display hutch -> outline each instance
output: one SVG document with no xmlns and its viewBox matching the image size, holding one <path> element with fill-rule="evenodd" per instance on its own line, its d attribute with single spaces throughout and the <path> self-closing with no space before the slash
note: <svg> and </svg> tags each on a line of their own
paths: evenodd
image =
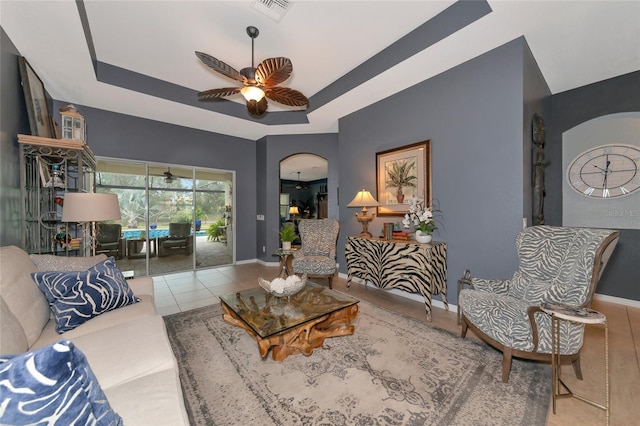
<svg viewBox="0 0 640 426">
<path fill-rule="evenodd" d="M 65 193 L 78 191 L 93 192 L 95 173 L 97 162 L 95 156 L 85 142 L 80 140 L 47 138 L 20 134 L 18 138 L 21 162 L 21 209 L 22 229 L 21 236 L 23 248 L 28 252 L 41 254 L 45 253 L 65 255 L 81 255 L 87 249 L 81 245 L 81 231 L 76 223 L 63 223 L 61 219 Z"/>
</svg>

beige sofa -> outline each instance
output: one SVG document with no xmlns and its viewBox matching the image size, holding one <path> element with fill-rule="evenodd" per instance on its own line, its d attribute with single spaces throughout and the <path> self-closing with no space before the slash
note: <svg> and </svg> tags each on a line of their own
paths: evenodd
<svg viewBox="0 0 640 426">
<path fill-rule="evenodd" d="M 0 247 L 0 354 L 5 355 L 21 353 L 42 347 L 62 339 L 69 340 L 86 355 L 89 364 L 114 411 L 122 417 L 125 425 L 188 425 L 188 420 L 184 405 L 176 360 L 168 340 L 163 319 L 157 314 L 154 303 L 153 280 L 148 276 L 127 281 L 140 302 L 104 313 L 69 331 L 59 334 L 55 330 L 55 323 L 50 318 L 50 310 L 47 300 L 31 277 L 31 273 L 39 271 L 35 264 L 46 257 L 30 256 L 23 250 L 14 246 Z M 55 258 L 73 270 L 77 270 L 79 262 L 96 263 L 107 258 L 103 254 L 92 258 Z"/>
</svg>

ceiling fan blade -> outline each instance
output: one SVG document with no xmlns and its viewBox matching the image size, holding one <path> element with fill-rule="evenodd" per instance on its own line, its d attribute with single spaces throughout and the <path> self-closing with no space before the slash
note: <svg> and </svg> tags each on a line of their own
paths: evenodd
<svg viewBox="0 0 640 426">
<path fill-rule="evenodd" d="M 282 57 L 278 57 L 274 58 L 268 58 L 261 62 L 256 69 L 256 80 L 261 84 L 267 87 L 271 87 L 281 83 L 288 79 L 293 69 L 292 63 L 288 58 Z"/>
<path fill-rule="evenodd" d="M 284 87 L 274 87 L 265 89 L 265 95 L 270 99 L 281 104 L 292 106 L 307 106 L 309 103 L 309 99 L 300 92 L 296 90 Z"/>
<path fill-rule="evenodd" d="M 224 62 L 205 53 L 196 51 L 195 53 L 198 58 L 207 66 L 212 69 L 230 78 L 240 82 L 244 83 L 245 78 L 235 69 Z"/>
<path fill-rule="evenodd" d="M 262 98 L 258 103 L 254 100 L 248 101 L 246 103 L 249 114 L 254 117 L 259 118 L 263 116 L 266 112 L 268 106 L 266 98 Z"/>
<path fill-rule="evenodd" d="M 225 88 L 213 89 L 197 93 L 199 100 L 204 101 L 210 101 L 234 95 L 240 93 L 241 87 L 235 87 L 231 88 Z"/>
</svg>

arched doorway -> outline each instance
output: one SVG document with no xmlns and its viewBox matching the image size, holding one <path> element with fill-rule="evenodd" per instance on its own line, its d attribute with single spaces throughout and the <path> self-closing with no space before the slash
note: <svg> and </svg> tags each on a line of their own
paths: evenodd
<svg viewBox="0 0 640 426">
<path fill-rule="evenodd" d="M 280 219 L 282 224 L 286 221 L 304 219 L 318 219 L 328 217 L 328 199 L 327 195 L 328 161 L 320 156 L 308 153 L 298 153 L 287 157 L 280 161 Z M 290 207 L 297 207 L 297 215 L 295 210 Z"/>
</svg>

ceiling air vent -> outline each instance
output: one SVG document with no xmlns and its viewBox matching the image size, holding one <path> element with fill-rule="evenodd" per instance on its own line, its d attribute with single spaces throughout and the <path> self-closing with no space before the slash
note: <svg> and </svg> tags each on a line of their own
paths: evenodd
<svg viewBox="0 0 640 426">
<path fill-rule="evenodd" d="M 280 21 L 287 11 L 291 6 L 291 2 L 288 0 L 257 0 L 252 4 L 252 8 L 262 13 L 272 19 L 276 21 Z"/>
</svg>

